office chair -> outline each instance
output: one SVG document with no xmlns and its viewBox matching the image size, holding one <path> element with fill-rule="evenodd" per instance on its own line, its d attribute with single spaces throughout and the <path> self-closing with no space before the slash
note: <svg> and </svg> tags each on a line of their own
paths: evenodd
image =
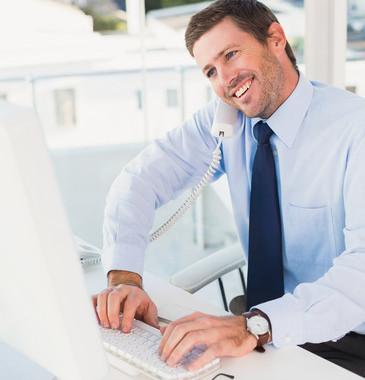
<svg viewBox="0 0 365 380">
<path fill-rule="evenodd" d="M 241 245 L 238 243 L 222 249 L 190 265 L 177 273 L 170 278 L 170 283 L 192 294 L 214 281 L 218 281 L 224 307 L 226 311 L 231 311 L 234 315 L 239 315 L 246 311 L 246 284 L 242 268 L 246 263 Z M 100 249 L 82 239 L 74 234 L 75 247 L 80 257 L 80 261 L 84 269 L 87 270 L 96 265 L 100 264 Z M 243 290 L 243 294 L 232 299 L 229 305 L 228 304 L 223 282 L 221 277 L 234 270 L 238 270 Z"/>
<path fill-rule="evenodd" d="M 225 310 L 230 311 L 235 315 L 239 315 L 246 311 L 246 284 L 242 269 L 246 262 L 241 245 L 238 243 L 222 249 L 190 265 L 177 273 L 170 278 L 170 283 L 192 294 L 214 281 L 218 280 L 223 303 Z M 222 279 L 223 275 L 234 270 L 238 270 L 243 288 L 243 295 L 236 297 L 228 304 L 226 295 Z"/>
</svg>

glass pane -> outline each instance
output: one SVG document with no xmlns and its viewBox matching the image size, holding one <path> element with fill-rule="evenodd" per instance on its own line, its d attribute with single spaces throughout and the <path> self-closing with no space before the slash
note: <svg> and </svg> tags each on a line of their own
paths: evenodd
<svg viewBox="0 0 365 380">
<path fill-rule="evenodd" d="M 270 8 L 276 16 L 283 27 L 288 41 L 290 44 L 299 64 L 303 64 L 304 46 L 305 22 L 304 0 L 292 0 L 272 2 L 274 1 L 263 0 L 262 2 Z"/>
<path fill-rule="evenodd" d="M 347 30 L 348 34 L 347 39 L 347 54 L 346 77 L 346 88 L 351 91 L 361 96 L 365 96 L 365 78 L 364 74 L 365 70 L 365 2 L 362 0 L 348 0 L 348 25 Z"/>
<path fill-rule="evenodd" d="M 150 11 L 146 16 L 146 30 L 142 31 L 139 22 L 144 16 L 139 0 L 131 0 L 130 4 L 137 10 L 136 17 L 129 19 L 129 31 L 118 29 L 94 32 L 92 28 L 92 19 L 75 6 L 61 7 L 57 2 L 47 3 L 47 8 L 28 9 L 22 24 L 0 25 L 3 36 L 15 35 L 16 39 L 0 44 L 0 97 L 34 108 L 41 119 L 54 164 L 72 231 L 83 239 L 101 247 L 105 200 L 111 184 L 124 165 L 137 155 L 149 141 L 180 125 L 215 96 L 208 81 L 185 49 L 184 32 L 190 16 L 205 6 L 206 2 Z M 230 210 L 222 200 L 224 196 L 212 188 L 208 188 L 200 199 L 166 235 L 149 247 L 146 268 L 166 278 L 188 264 L 236 240 L 234 221 Z M 283 26 L 300 64 L 303 56 L 304 20 L 303 0 L 264 2 L 273 9 Z M 188 195 L 189 191 L 160 209 L 156 216 L 156 228 L 170 217 Z M 9 15 L 9 19 L 16 19 L 18 12 L 14 9 L 14 16 Z M 100 18 L 93 25 L 105 25 Z"/>
</svg>

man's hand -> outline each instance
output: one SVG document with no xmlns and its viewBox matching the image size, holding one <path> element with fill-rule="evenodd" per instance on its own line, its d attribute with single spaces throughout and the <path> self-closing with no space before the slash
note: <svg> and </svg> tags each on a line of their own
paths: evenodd
<svg viewBox="0 0 365 380">
<path fill-rule="evenodd" d="M 119 315 L 121 311 L 123 313 L 121 330 L 124 332 L 129 332 L 132 326 L 133 320 L 135 318 L 139 319 L 154 327 L 158 328 L 157 308 L 145 291 L 142 288 L 142 281 L 140 276 L 135 273 L 123 271 L 111 271 L 108 276 L 108 288 L 102 290 L 99 294 L 92 296 L 93 304 L 99 321 L 103 327 L 116 329 L 120 326 Z"/>
<path fill-rule="evenodd" d="M 160 345 L 159 350 L 162 360 L 166 361 L 168 365 L 172 366 L 176 365 L 185 354 L 195 346 L 205 344 L 207 348 L 205 352 L 197 359 L 189 365 L 189 370 L 194 371 L 204 366 L 217 357 L 230 356 L 239 357 L 253 350 L 257 346 L 257 341 L 256 337 L 247 331 L 245 318 L 241 316 L 235 316 L 219 317 L 203 314 L 197 312 L 177 320 L 171 323 L 166 327 L 160 328 L 163 335 Z"/>
</svg>

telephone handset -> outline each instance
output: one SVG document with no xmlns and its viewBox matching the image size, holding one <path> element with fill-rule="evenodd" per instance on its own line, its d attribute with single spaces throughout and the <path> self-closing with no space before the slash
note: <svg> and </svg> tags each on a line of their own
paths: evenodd
<svg viewBox="0 0 365 380">
<path fill-rule="evenodd" d="M 223 135 L 224 138 L 228 138 L 233 136 L 235 122 L 237 121 L 238 110 L 232 107 L 220 99 L 219 99 L 213 123 L 211 130 L 211 134 L 216 137 L 219 137 Z"/>
<path fill-rule="evenodd" d="M 219 99 L 211 131 L 212 135 L 218 138 L 218 143 L 213 153 L 213 159 L 207 171 L 198 185 L 195 187 L 190 195 L 178 210 L 160 227 L 150 235 L 150 242 L 152 242 L 162 235 L 190 208 L 193 203 L 199 196 L 207 185 L 217 169 L 221 159 L 221 153 L 220 146 L 223 138 L 228 138 L 233 136 L 235 122 L 236 122 L 238 111 L 221 100 Z"/>
</svg>

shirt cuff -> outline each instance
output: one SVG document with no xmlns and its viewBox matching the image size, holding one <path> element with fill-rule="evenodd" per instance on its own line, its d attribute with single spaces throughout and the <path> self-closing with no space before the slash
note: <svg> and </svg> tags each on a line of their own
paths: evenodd
<svg viewBox="0 0 365 380">
<path fill-rule="evenodd" d="M 130 271 L 139 274 L 142 279 L 144 267 L 144 250 L 139 248 L 135 245 L 123 244 L 119 244 L 117 245 L 109 246 L 102 251 L 102 261 L 104 272 L 106 275 L 112 270 L 121 270 Z"/>
<path fill-rule="evenodd" d="M 272 342 L 275 347 L 280 348 L 282 347 L 296 345 L 305 343 L 304 332 L 304 315 L 303 311 L 299 306 L 297 301 L 292 294 L 287 294 L 282 297 L 274 300 L 257 305 L 254 308 L 262 311 L 267 314 L 270 320 L 272 328 Z"/>
</svg>

